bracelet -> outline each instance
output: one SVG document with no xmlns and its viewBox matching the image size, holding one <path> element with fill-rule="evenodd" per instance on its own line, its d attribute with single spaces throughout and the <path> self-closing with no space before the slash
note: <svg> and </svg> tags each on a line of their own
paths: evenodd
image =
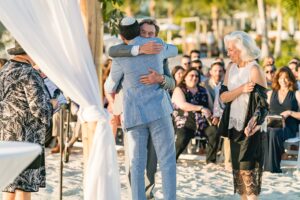
<svg viewBox="0 0 300 200">
<path fill-rule="evenodd" d="M 290 111 L 290 116 L 292 116 L 293 112 L 294 111 Z"/>
</svg>

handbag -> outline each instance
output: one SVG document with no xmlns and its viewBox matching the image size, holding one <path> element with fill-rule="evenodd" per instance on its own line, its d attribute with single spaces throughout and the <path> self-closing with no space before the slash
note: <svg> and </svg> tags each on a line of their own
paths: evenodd
<svg viewBox="0 0 300 200">
<path fill-rule="evenodd" d="M 267 123 L 267 127 L 270 128 L 284 128 L 285 126 L 285 121 L 283 117 L 284 116 L 278 115 L 269 115 L 266 117 Z"/>
</svg>

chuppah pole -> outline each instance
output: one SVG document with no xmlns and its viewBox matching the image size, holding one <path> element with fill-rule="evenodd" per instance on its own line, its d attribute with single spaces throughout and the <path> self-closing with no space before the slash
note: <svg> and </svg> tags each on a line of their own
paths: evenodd
<svg viewBox="0 0 300 200">
<path fill-rule="evenodd" d="M 60 142 L 59 140 L 60 144 L 60 174 L 59 179 L 60 177 L 59 186 L 59 199 L 62 200 L 62 192 L 63 176 L 63 137 L 64 133 L 63 135 L 64 127 L 64 107 L 66 106 L 62 105 L 60 111 L 59 110 L 60 114 Z"/>
</svg>

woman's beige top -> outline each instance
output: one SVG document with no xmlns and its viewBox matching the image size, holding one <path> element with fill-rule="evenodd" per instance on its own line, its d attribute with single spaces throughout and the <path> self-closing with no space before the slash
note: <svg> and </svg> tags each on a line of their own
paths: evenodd
<svg viewBox="0 0 300 200">
<path fill-rule="evenodd" d="M 232 101 L 231 106 L 230 114 L 229 125 L 228 129 L 234 128 L 238 131 L 240 131 L 243 129 L 244 123 L 246 117 L 250 93 L 242 93 L 242 94 Z M 240 68 L 236 65 L 238 64 L 233 63 L 230 69 L 228 78 L 228 82 L 227 86 L 229 91 L 233 90 L 246 83 L 250 81 L 250 74 L 252 66 L 257 65 L 256 61 L 251 61 L 246 64 L 245 67 Z"/>
</svg>

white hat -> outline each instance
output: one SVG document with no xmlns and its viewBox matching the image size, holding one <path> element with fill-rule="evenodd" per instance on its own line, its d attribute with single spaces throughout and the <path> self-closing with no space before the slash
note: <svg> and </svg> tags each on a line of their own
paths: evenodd
<svg viewBox="0 0 300 200">
<path fill-rule="evenodd" d="M 125 17 L 121 20 L 120 25 L 124 26 L 128 26 L 134 24 L 136 21 L 136 19 L 132 17 Z"/>
</svg>

